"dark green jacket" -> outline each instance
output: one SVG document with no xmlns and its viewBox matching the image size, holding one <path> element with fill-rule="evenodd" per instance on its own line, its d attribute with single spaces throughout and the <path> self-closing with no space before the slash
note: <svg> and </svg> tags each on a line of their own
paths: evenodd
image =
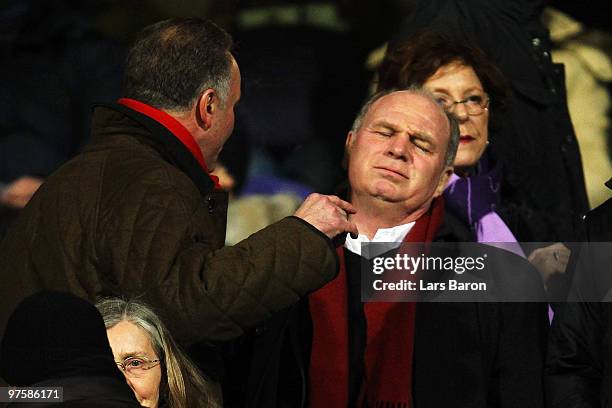
<svg viewBox="0 0 612 408">
<path fill-rule="evenodd" d="M 232 247 L 224 247 L 227 201 L 227 193 L 213 191 L 213 184 L 188 151 L 159 123 L 121 105 L 98 106 L 94 112 L 92 142 L 84 151 L 49 177 L 33 198 L 0 246 L 0 338 L 10 313 L 22 298 L 39 289 L 67 290 L 91 301 L 107 295 L 137 296 L 154 307 L 178 339 L 184 342 L 231 339 L 240 336 L 246 328 L 256 325 L 277 311 L 294 303 L 303 295 L 320 287 L 333 278 L 337 272 L 337 259 L 330 240 L 306 222 L 294 217 L 285 218 Z"/>
</svg>

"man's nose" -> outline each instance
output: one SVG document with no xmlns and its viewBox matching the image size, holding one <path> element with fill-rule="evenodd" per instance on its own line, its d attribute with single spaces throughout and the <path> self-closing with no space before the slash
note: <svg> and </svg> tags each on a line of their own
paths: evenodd
<svg viewBox="0 0 612 408">
<path fill-rule="evenodd" d="M 398 136 L 391 138 L 388 148 L 388 155 L 393 158 L 405 161 L 409 161 L 411 159 L 410 146 L 410 137 L 406 135 L 398 135 Z"/>
</svg>

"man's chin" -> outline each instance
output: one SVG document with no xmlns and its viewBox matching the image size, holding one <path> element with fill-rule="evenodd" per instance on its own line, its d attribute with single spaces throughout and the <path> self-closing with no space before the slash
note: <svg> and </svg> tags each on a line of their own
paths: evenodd
<svg viewBox="0 0 612 408">
<path fill-rule="evenodd" d="M 380 200 L 387 202 L 396 202 L 401 201 L 399 198 L 399 187 L 395 185 L 395 184 L 385 180 L 380 180 L 382 181 L 377 182 L 374 187 L 373 196 Z"/>
</svg>

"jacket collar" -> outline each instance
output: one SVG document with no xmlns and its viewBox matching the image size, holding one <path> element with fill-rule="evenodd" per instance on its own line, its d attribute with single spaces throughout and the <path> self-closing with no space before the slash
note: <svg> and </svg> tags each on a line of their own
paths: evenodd
<svg viewBox="0 0 612 408">
<path fill-rule="evenodd" d="M 120 98 L 117 102 L 122 105 L 126 106 L 155 120 L 165 127 L 177 138 L 183 143 L 192 154 L 206 173 L 208 173 L 208 169 L 201 151 L 195 139 L 191 134 L 180 122 L 170 115 L 168 113 L 136 100 L 128 98 Z"/>
<path fill-rule="evenodd" d="M 215 189 L 215 184 L 209 175 L 203 169 L 201 165 L 191 152 L 168 128 L 158 121 L 144 114 L 118 103 L 104 103 L 94 105 L 94 107 L 104 107 L 119 112 L 143 127 L 148 131 L 145 136 L 153 141 L 162 148 L 169 162 L 174 165 L 188 176 L 194 183 L 202 195 L 204 196 L 211 192 Z"/>
</svg>

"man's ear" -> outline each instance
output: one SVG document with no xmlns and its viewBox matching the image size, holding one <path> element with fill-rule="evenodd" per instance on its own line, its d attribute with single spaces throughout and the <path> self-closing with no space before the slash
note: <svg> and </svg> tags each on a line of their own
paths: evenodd
<svg viewBox="0 0 612 408">
<path fill-rule="evenodd" d="M 434 193 L 434 198 L 440 196 L 443 192 L 444 190 L 447 186 L 450 179 L 450 176 L 453 174 L 454 168 L 453 166 L 447 166 L 442 173 L 440 177 L 439 182 Z"/>
<path fill-rule="evenodd" d="M 206 89 L 201 95 L 196 106 L 196 116 L 199 126 L 205 130 L 208 130 L 212 126 L 213 116 L 218 108 L 218 99 L 216 91 L 213 89 Z"/>
<path fill-rule="evenodd" d="M 349 131 L 346 138 L 345 143 L 345 149 L 347 150 L 351 147 L 354 140 L 355 135 L 354 135 L 353 131 Z"/>
<path fill-rule="evenodd" d="M 341 162 L 343 170 L 348 170 L 349 158 L 350 154 L 349 152 L 350 148 L 352 145 L 354 137 L 354 134 L 351 130 L 347 135 L 345 142 L 344 155 L 343 154 L 342 164 Z"/>
</svg>

